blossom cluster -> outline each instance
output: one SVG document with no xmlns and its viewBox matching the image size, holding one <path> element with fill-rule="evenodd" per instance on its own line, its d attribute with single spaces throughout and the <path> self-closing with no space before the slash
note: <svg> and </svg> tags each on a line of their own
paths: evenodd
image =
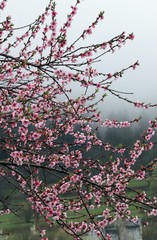
<svg viewBox="0 0 157 240">
<path fill-rule="evenodd" d="M 68 32 L 78 10 L 80 2 L 79 0 L 71 8 L 66 21 L 61 28 L 58 27 L 56 5 L 56 1 L 50 0 L 42 15 L 26 27 L 26 31 L 17 37 L 11 16 L 1 20 L 0 43 L 0 148 L 6 153 L 4 159 L 0 161 L 0 177 L 14 183 L 19 192 L 24 194 L 31 205 L 34 212 L 41 215 L 49 225 L 56 223 L 60 225 L 65 231 L 76 239 L 82 239 L 82 235 L 90 231 L 94 231 L 100 239 L 110 240 L 111 238 L 108 234 L 104 235 L 103 228 L 120 218 L 124 218 L 133 221 L 137 220 L 131 213 L 130 206 L 140 206 L 148 211 L 148 215 L 156 215 L 156 200 L 148 198 L 144 192 L 135 192 L 132 198 L 127 195 L 128 185 L 132 179 L 142 180 L 151 166 L 146 166 L 137 170 L 134 169 L 134 164 L 138 161 L 140 156 L 143 152 L 151 150 L 154 146 L 152 138 L 156 134 L 157 126 L 157 120 L 150 121 L 148 129 L 142 134 L 141 139 L 137 139 L 132 146 L 114 146 L 99 139 L 97 133 L 98 128 L 128 128 L 141 119 L 135 119 L 131 121 L 121 121 L 108 119 L 103 120 L 101 113 L 97 109 L 99 103 L 103 102 L 108 92 L 137 107 L 149 108 L 154 105 L 135 102 L 123 97 L 120 93 L 111 88 L 113 81 L 119 79 L 126 70 L 136 68 L 139 64 L 137 62 L 117 73 L 99 72 L 93 64 L 98 61 L 108 52 L 113 52 L 121 47 L 128 41 L 134 39 L 134 33 L 128 35 L 123 32 L 109 40 L 96 44 L 84 46 L 83 41 L 92 35 L 100 20 L 104 18 L 104 12 L 100 12 L 97 17 L 89 27 L 85 29 L 73 43 L 68 43 Z M 7 0 L 3 0 L 0 4 L 0 10 L 4 12 Z M 45 230 L 41 230 L 40 233 L 43 240 L 47 239 Z M 94 210 L 99 209 L 102 216 L 100 220 Z M 74 87 L 78 89 L 78 96 L 74 97 L 73 92 Z M 1 213 L 8 213 L 8 210 L 2 210 Z M 76 215 L 72 220 L 71 214 Z M 102 157 L 97 153 L 102 152 Z"/>
</svg>

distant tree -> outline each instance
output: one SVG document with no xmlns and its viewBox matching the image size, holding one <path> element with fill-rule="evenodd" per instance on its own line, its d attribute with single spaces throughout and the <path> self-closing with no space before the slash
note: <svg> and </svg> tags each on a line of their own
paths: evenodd
<svg viewBox="0 0 157 240">
<path fill-rule="evenodd" d="M 157 197 L 157 169 L 156 166 L 153 170 L 152 168 L 152 177 L 150 183 L 150 193 L 151 197 Z"/>
<path fill-rule="evenodd" d="M 112 53 L 121 47 L 128 41 L 134 39 L 133 33 L 127 35 L 123 32 L 109 40 L 94 44 L 86 44 L 86 40 L 92 33 L 104 16 L 104 12 L 100 12 L 94 21 L 71 43 L 67 41 L 68 33 L 78 8 L 79 0 L 71 8 L 66 21 L 61 28 L 58 28 L 56 5 L 56 1 L 50 0 L 43 13 L 33 23 L 21 28 L 21 36 L 16 37 L 17 29 L 12 22 L 11 16 L 1 19 L 0 26 L 0 94 L 0 148 L 4 154 L 0 161 L 0 176 L 11 185 L 11 193 L 18 192 L 23 193 L 36 215 L 40 214 L 48 225 L 56 223 L 62 227 L 64 231 L 73 236 L 75 240 L 81 239 L 84 234 L 92 230 L 102 239 L 110 239 L 109 235 L 104 236 L 102 228 L 120 218 L 136 222 L 137 220 L 131 213 L 130 206 L 135 206 L 146 209 L 150 215 L 157 215 L 156 198 L 149 199 L 145 194 L 136 192 L 132 198 L 126 195 L 128 183 L 131 179 L 143 179 L 156 160 L 134 171 L 133 166 L 143 152 L 151 150 L 154 146 L 151 140 L 157 128 L 157 120 L 150 121 L 149 126 L 140 138 L 129 147 L 121 145 L 113 146 L 107 142 L 101 141 L 96 135 L 99 128 L 128 128 L 132 123 L 140 121 L 137 119 L 120 121 L 107 119 L 103 120 L 96 107 L 105 99 L 108 92 L 120 99 L 140 108 L 147 108 L 157 106 L 140 102 L 134 102 L 130 100 L 120 92 L 112 88 L 112 83 L 121 77 L 127 70 L 136 68 L 139 64 L 136 62 L 121 70 L 113 73 L 100 72 L 93 66 L 107 53 Z M 6 199 L 4 196 L 1 200 L 1 214 L 6 214 L 12 211 L 18 211 L 14 204 L 5 205 Z M 2 0 L 0 4 L 1 12 L 5 11 L 6 0 Z M 42 239 L 46 240 L 45 231 L 39 229 Z M 78 89 L 78 96 L 72 97 L 74 87 Z M 103 221 L 97 218 L 98 212 L 103 216 Z M 109 152 L 113 157 L 106 157 Z M 123 156 L 127 151 L 128 157 Z M 3 187 L 3 180 L 0 185 Z"/>
<path fill-rule="evenodd" d="M 23 203 L 23 208 L 22 206 L 18 213 L 19 217 L 25 221 L 25 222 L 30 223 L 32 220 L 33 216 L 33 212 L 30 204 L 26 203 Z"/>
<path fill-rule="evenodd" d="M 104 134 L 103 139 L 106 142 L 108 142 L 115 146 L 119 145 L 120 144 L 124 146 L 128 146 L 128 147 L 132 145 L 135 139 L 134 138 L 133 125 L 131 129 L 131 127 L 123 128 L 114 128 L 112 127 L 107 129 L 106 133 Z M 126 119 L 128 122 L 128 118 L 127 114 L 118 113 L 118 114 L 115 113 L 114 115 L 113 113 L 109 115 L 109 119 L 113 120 L 111 121 L 119 120 L 119 123 L 121 120 L 119 119 Z"/>
</svg>

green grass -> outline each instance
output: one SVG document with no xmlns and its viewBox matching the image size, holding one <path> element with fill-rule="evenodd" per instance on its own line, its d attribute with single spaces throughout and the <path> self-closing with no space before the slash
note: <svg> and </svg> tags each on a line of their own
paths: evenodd
<svg viewBox="0 0 157 240">
<path fill-rule="evenodd" d="M 138 180 L 134 179 L 136 180 L 131 180 L 128 185 L 129 188 L 137 189 L 142 188 L 148 188 L 150 183 L 149 181 L 144 179 L 145 180 Z"/>
<path fill-rule="evenodd" d="M 31 223 L 26 223 L 24 220 L 12 213 L 9 214 L 0 216 L 0 228 L 4 229 L 7 228 L 17 228 L 17 223 L 18 225 L 20 224 L 22 226 L 29 226 L 33 224 Z"/>
</svg>

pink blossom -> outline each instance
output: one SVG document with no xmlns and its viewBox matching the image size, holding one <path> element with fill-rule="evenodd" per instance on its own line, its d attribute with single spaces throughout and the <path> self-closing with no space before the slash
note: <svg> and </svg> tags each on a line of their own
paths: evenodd
<svg viewBox="0 0 157 240">
<path fill-rule="evenodd" d="M 149 216 L 154 215 L 152 216 L 157 216 L 157 209 L 151 209 L 153 210 L 149 212 L 148 215 Z"/>
<path fill-rule="evenodd" d="M 34 132 L 32 135 L 32 137 L 34 141 L 40 138 L 41 136 L 41 134 L 37 132 Z"/>
<path fill-rule="evenodd" d="M 46 230 L 42 230 L 40 233 L 41 237 L 42 237 L 46 234 Z"/>
<path fill-rule="evenodd" d="M 128 37 L 130 40 L 134 40 L 135 37 L 133 33 L 132 33 L 131 34 L 130 33 Z"/>
</svg>

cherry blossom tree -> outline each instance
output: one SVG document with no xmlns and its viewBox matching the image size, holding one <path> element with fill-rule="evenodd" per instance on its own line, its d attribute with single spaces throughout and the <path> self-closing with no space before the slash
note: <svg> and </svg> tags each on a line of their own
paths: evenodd
<svg viewBox="0 0 157 240">
<path fill-rule="evenodd" d="M 77 12 L 80 0 L 71 8 L 66 21 L 61 28 L 58 27 L 56 5 L 56 1 L 50 0 L 43 13 L 32 23 L 17 29 L 14 25 L 11 16 L 1 19 L 0 26 L 0 147 L 2 156 L 0 162 L 0 177 L 8 182 L 11 188 L 10 196 L 15 190 L 23 194 L 31 205 L 35 216 L 40 215 L 48 225 L 59 224 L 65 231 L 76 239 L 81 239 L 84 234 L 90 231 L 94 231 L 100 239 L 110 239 L 110 235 L 104 235 L 103 228 L 119 219 L 125 219 L 135 222 L 139 219 L 131 213 L 130 206 L 145 209 L 149 215 L 157 215 L 157 199 L 148 197 L 145 192 L 131 190 L 135 193 L 130 197 L 128 193 L 129 188 L 128 183 L 133 179 L 141 180 L 147 177 L 147 172 L 155 166 L 156 160 L 152 159 L 147 166 L 142 166 L 139 170 L 134 170 L 134 165 L 142 153 L 151 150 L 154 145 L 152 138 L 157 128 L 157 119 L 150 121 L 149 126 L 142 135 L 131 147 L 125 146 L 113 146 L 100 140 L 97 136 L 97 129 L 102 128 L 127 128 L 141 120 L 137 118 L 130 121 L 122 121 L 103 119 L 97 105 L 101 106 L 108 92 L 118 98 L 140 108 L 156 107 L 156 105 L 146 104 L 142 102 L 133 102 L 121 93 L 112 88 L 112 83 L 120 78 L 127 71 L 140 65 L 136 62 L 118 72 L 110 73 L 99 72 L 95 67 L 105 54 L 116 51 L 127 42 L 134 39 L 133 33 L 126 35 L 124 32 L 106 41 L 95 44 L 86 45 L 86 39 L 92 37 L 92 33 L 104 16 L 104 12 L 100 12 L 94 21 L 73 42 L 69 43 L 68 38 L 68 32 Z M 1 214 L 7 214 L 13 211 L 15 206 L 6 202 L 4 197 L 1 201 Z M 0 9 L 4 13 L 7 0 L 1 0 Z M 39 229 L 42 239 L 46 240 L 46 231 Z M 79 89 L 78 95 L 74 98 L 73 91 L 74 86 Z M 101 216 L 101 220 L 97 217 L 96 208 Z M 22 34 L 17 37 L 17 30 Z M 117 157 L 108 158 L 109 154 Z"/>
</svg>

